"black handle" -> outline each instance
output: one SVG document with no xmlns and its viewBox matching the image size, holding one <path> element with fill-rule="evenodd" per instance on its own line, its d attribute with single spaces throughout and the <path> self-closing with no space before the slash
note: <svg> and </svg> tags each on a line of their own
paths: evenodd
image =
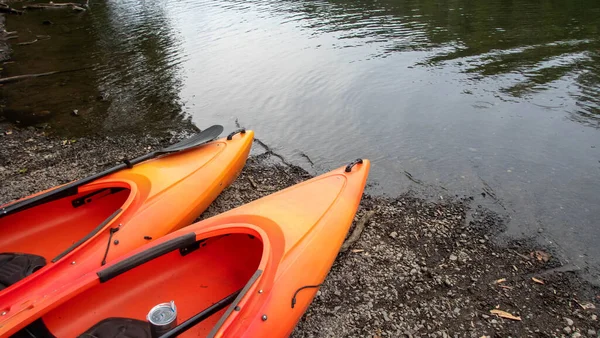
<svg viewBox="0 0 600 338">
<path fill-rule="evenodd" d="M 196 241 L 196 236 L 194 232 L 172 239 L 128 258 L 105 269 L 98 272 L 97 273 L 101 283 L 103 283 L 121 274 L 126 272 L 151 260 L 175 250 L 181 248 L 191 245 Z"/>
<path fill-rule="evenodd" d="M 353 167 L 357 164 L 362 164 L 363 162 L 363 160 L 359 158 L 355 160 L 346 166 L 345 171 L 346 172 L 351 172 Z"/>
<path fill-rule="evenodd" d="M 246 133 L 246 129 L 245 128 L 241 128 L 231 133 L 227 136 L 227 140 L 232 140 L 233 136 L 238 133 L 244 134 Z"/>
</svg>

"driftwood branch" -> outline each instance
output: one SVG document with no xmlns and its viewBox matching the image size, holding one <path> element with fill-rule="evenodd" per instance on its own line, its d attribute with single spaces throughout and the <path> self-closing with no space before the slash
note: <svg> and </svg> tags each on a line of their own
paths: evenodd
<svg viewBox="0 0 600 338">
<path fill-rule="evenodd" d="M 374 216 L 375 212 L 374 210 L 370 210 L 363 216 L 357 224 L 351 235 L 349 237 L 343 244 L 340 250 L 340 252 L 344 252 L 348 250 L 353 243 L 357 241 L 360 237 L 361 234 L 369 220 Z"/>
<path fill-rule="evenodd" d="M 47 76 L 61 73 L 65 73 L 83 70 L 86 69 L 93 68 L 91 67 L 83 67 L 85 68 L 74 69 L 70 70 L 56 71 L 41 73 L 29 74 L 14 76 L 10 77 L 0 78 L 0 84 L 10 83 L 32 78 Z"/>
<path fill-rule="evenodd" d="M 24 13 L 23 11 L 14 9 L 7 5 L 8 4 L 0 3 L 0 12 L 5 13 L 13 14 L 17 14 L 20 15 Z"/>
<path fill-rule="evenodd" d="M 86 4 L 74 3 L 55 3 L 52 2 L 48 3 L 44 3 L 24 5 L 23 8 L 24 9 L 34 10 L 39 9 L 53 9 L 70 8 L 74 10 L 80 11 L 84 11 L 87 9 L 83 8 L 87 5 Z"/>
</svg>

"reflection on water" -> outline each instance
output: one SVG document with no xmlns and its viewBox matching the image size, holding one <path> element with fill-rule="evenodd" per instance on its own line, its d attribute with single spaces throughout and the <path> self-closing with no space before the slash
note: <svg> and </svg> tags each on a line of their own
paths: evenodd
<svg viewBox="0 0 600 338">
<path fill-rule="evenodd" d="M 527 0 L 513 1 L 473 1 L 465 0 L 447 1 L 421 0 L 399 1 L 339 1 L 298 3 L 281 10 L 289 14 L 289 20 L 300 21 L 302 27 L 326 33 L 335 33 L 340 42 L 339 48 L 363 46 L 370 44 L 380 45 L 372 57 L 386 57 L 393 53 L 419 50 L 434 51 L 417 64 L 423 66 L 453 67 L 468 75 L 476 87 L 478 80 L 490 78 L 502 84 L 497 93 L 520 98 L 551 87 L 553 82 L 567 77 L 577 85 L 577 89 L 569 93 L 577 99 L 580 108 L 572 112 L 572 118 L 576 121 L 600 127 L 600 103 L 598 98 L 600 83 L 599 59 L 600 45 L 600 3 L 594 0 L 580 1 L 542 1 L 533 3 Z"/>
<path fill-rule="evenodd" d="M 24 17 L 9 18 L 8 29 L 18 32 L 18 39 L 13 44 L 13 55 L 2 76 L 7 76 L 54 71 L 69 71 L 55 76 L 31 79 L 2 88 L 2 95 L 6 105 L 4 115 L 14 122 L 24 125 L 46 123 L 54 132 L 76 136 L 92 133 L 122 133 L 173 128 L 183 117 L 178 95 L 181 82 L 178 77 L 177 36 L 171 29 L 164 12 L 164 2 L 131 3 L 116 2 L 109 5 L 96 5 L 87 13 L 53 10 L 29 12 Z"/>
<path fill-rule="evenodd" d="M 375 191 L 394 194 L 409 189 L 481 196 L 475 203 L 489 205 L 509 215 L 509 235 L 535 235 L 556 245 L 570 262 L 582 266 L 591 262 L 591 275 L 600 276 L 600 239 L 598 206 L 600 202 L 600 3 L 596 0 L 561 1 L 495 0 L 317 1 L 115 0 L 92 2 L 91 10 L 83 14 L 64 11 L 31 12 L 8 20 L 8 30 L 18 30 L 19 39 L 13 40 L 13 63 L 4 65 L 3 76 L 73 69 L 79 70 L 7 85 L 0 89 L 5 103 L 4 116 L 25 125 L 46 123 L 57 134 L 164 132 L 190 119 L 200 127 L 219 122 L 231 130 L 237 121 L 256 130 L 257 136 L 287 157 L 319 173 L 362 155 L 373 160 L 371 179 L 376 185 Z M 309 156 L 315 165 L 312 169 L 304 156 Z M 34 44 L 16 45 L 37 39 Z"/>
</svg>

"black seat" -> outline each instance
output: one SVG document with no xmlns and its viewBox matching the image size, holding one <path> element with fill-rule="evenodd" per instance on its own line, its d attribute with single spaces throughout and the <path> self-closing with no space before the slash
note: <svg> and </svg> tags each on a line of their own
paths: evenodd
<svg viewBox="0 0 600 338">
<path fill-rule="evenodd" d="M 123 318 L 114 317 L 116 318 L 108 318 L 101 321 L 78 337 L 83 338 L 150 338 L 151 336 L 149 324 L 145 321 L 135 319 Z"/>
<path fill-rule="evenodd" d="M 45 258 L 37 255 L 20 253 L 0 253 L 0 290 L 2 290 L 32 274 L 32 273 L 45 266 L 47 262 Z"/>
</svg>

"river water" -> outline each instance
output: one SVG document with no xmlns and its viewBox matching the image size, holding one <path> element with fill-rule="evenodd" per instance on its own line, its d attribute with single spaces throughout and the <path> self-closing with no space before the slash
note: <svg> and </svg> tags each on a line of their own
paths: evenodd
<svg viewBox="0 0 600 338">
<path fill-rule="evenodd" d="M 477 196 L 476 202 L 493 208 L 509 218 L 508 236 L 531 236 L 551 245 L 568 265 L 579 268 L 593 281 L 600 282 L 600 52 L 600 3 L 596 0 L 503 0 L 307 1 L 111 0 L 91 2 L 90 10 L 82 14 L 67 10 L 49 10 L 8 17 L 6 30 L 19 32 L 13 41 L 13 63 L 4 64 L 3 76 L 60 70 L 68 72 L 2 86 L 5 118 L 19 124 L 42 126 L 59 135 L 162 133 L 190 120 L 201 128 L 218 122 L 230 130 L 238 123 L 256 131 L 257 137 L 294 162 L 316 173 L 337 167 L 359 156 L 373 160 L 370 191 L 394 195 L 410 189 L 436 197 L 442 194 Z"/>
</svg>

